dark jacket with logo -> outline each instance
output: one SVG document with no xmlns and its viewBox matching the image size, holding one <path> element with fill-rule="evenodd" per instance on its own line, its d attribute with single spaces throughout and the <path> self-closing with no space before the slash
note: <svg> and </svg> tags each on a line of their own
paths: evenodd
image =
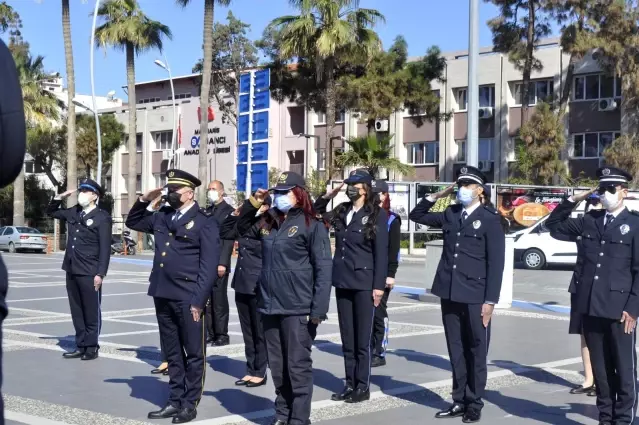
<svg viewBox="0 0 639 425">
<path fill-rule="evenodd" d="M 112 219 L 108 212 L 97 207 L 81 218 L 82 209 L 79 205 L 66 209 L 61 209 L 62 200 L 53 199 L 48 205 L 46 211 L 47 215 L 67 222 L 67 242 L 62 269 L 73 275 L 96 276 L 106 276 L 110 260 L 111 251 Z"/>
<path fill-rule="evenodd" d="M 505 237 L 499 213 L 490 206 L 479 206 L 462 222 L 463 205 L 458 204 L 450 206 L 443 212 L 429 212 L 435 204 L 425 197 L 409 214 L 409 219 L 417 223 L 436 228 L 441 228 L 443 233 L 443 247 L 442 256 L 438 266 L 432 288 L 432 293 L 440 298 L 467 304 L 498 303 L 502 281 L 505 258 Z"/>
<path fill-rule="evenodd" d="M 260 205 L 252 198 L 243 204 L 236 228 L 241 236 L 249 233 L 255 224 L 259 222 L 259 235 L 262 251 L 262 266 L 258 286 L 258 309 L 261 313 L 271 315 L 308 315 L 312 318 L 323 318 L 328 312 L 331 288 L 331 253 L 327 229 L 322 222 L 312 218 L 308 225 L 301 209 L 295 208 L 290 210 L 285 220 L 280 223 L 276 218 L 271 229 L 264 218 L 255 216 Z"/>
<path fill-rule="evenodd" d="M 545 223 L 546 227 L 554 232 L 581 238 L 583 251 L 580 256 L 583 262 L 579 283 L 576 287 L 576 305 L 572 305 L 580 313 L 592 316 L 613 319 L 620 319 L 624 311 L 635 317 L 639 316 L 639 213 L 625 209 L 608 226 L 604 227 L 605 210 L 590 211 L 578 218 L 570 218 L 575 203 L 566 200 L 554 209 Z"/>
<path fill-rule="evenodd" d="M 176 210 L 170 207 L 164 207 L 155 213 L 147 210 L 148 203 L 138 200 L 131 209 L 126 221 L 126 226 L 132 230 L 153 234 L 155 241 L 155 253 L 148 295 L 171 300 L 189 301 L 191 305 L 201 308 L 205 306 L 217 275 L 217 267 L 219 263 L 220 247 L 218 222 L 209 211 L 198 207 L 197 203 L 190 207 L 178 221 L 173 220 Z"/>
<path fill-rule="evenodd" d="M 235 239 L 229 239 L 220 235 L 220 250 L 219 265 L 225 266 L 227 270 L 227 273 L 230 273 L 231 259 Z M 225 220 L 235 209 L 225 201 L 223 200 L 219 203 L 208 207 L 208 210 L 217 221 L 220 228 Z"/>
</svg>

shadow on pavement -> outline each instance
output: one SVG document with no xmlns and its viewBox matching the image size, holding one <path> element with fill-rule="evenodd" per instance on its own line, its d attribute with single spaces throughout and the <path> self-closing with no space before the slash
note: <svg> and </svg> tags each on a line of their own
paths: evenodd
<svg viewBox="0 0 639 425">
<path fill-rule="evenodd" d="M 146 376 L 134 376 L 130 378 L 119 378 L 107 379 L 103 382 L 117 384 L 127 384 L 130 389 L 130 397 L 146 401 L 153 404 L 158 407 L 164 407 L 167 402 L 169 393 L 168 380 L 164 381 L 158 377 Z"/>
</svg>

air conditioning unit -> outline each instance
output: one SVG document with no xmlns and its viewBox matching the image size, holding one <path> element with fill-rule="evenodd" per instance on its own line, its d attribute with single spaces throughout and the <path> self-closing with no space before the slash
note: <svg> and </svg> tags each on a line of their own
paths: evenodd
<svg viewBox="0 0 639 425">
<path fill-rule="evenodd" d="M 385 119 L 379 119 L 375 121 L 375 128 L 376 132 L 387 132 L 389 129 L 389 120 Z"/>
<path fill-rule="evenodd" d="M 478 115 L 479 119 L 488 119 L 493 117 L 493 108 L 491 107 L 480 107 L 478 111 Z"/>
<path fill-rule="evenodd" d="M 162 160 L 170 160 L 172 157 L 172 151 L 170 150 L 163 150 L 162 153 Z"/>
<path fill-rule="evenodd" d="M 491 169 L 492 165 L 491 161 L 484 160 L 486 161 L 478 161 L 478 168 L 483 172 L 489 172 Z"/>
<path fill-rule="evenodd" d="M 598 106 L 598 110 L 601 111 L 613 111 L 617 109 L 617 105 L 616 101 L 612 98 L 604 98 L 599 101 Z"/>
</svg>

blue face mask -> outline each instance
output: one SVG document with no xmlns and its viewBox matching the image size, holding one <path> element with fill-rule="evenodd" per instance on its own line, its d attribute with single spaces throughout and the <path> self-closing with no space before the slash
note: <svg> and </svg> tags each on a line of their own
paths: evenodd
<svg viewBox="0 0 639 425">
<path fill-rule="evenodd" d="M 288 194 L 275 194 L 274 196 L 273 205 L 274 207 L 283 213 L 287 213 L 293 206 L 289 198 Z"/>
<path fill-rule="evenodd" d="M 476 197 L 472 195 L 474 190 L 466 187 L 461 187 L 458 189 L 457 196 L 457 200 L 465 207 L 469 205 L 474 201 Z"/>
</svg>

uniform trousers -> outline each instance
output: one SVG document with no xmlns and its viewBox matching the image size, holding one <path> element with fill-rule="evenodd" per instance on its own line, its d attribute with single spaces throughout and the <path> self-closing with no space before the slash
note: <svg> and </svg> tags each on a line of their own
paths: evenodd
<svg viewBox="0 0 639 425">
<path fill-rule="evenodd" d="M 489 345 L 491 324 L 484 328 L 481 314 L 482 304 L 467 304 L 441 299 L 441 308 L 444 328 L 453 375 L 453 385 L 452 398 L 454 402 L 480 411 L 484 404 L 482 400 L 487 380 L 487 354 Z"/>
<path fill-rule="evenodd" d="M 629 334 L 624 333 L 625 324 L 618 320 L 602 318 L 584 315 L 583 320 L 584 335 L 589 348 L 597 395 L 597 405 L 599 412 L 599 421 L 616 425 L 625 425 L 633 423 L 636 414 L 637 402 L 637 390 L 636 386 L 637 372 L 636 365 L 637 359 L 635 346 L 636 342 L 636 330 Z"/>
<path fill-rule="evenodd" d="M 235 297 L 236 304 L 245 347 L 245 354 L 247 361 L 247 375 L 255 377 L 266 377 L 267 356 L 263 330 L 261 316 L 257 309 L 257 297 L 253 294 L 244 294 L 236 292 Z"/>
<path fill-rule="evenodd" d="M 3 376 L 2 371 L 2 323 L 6 317 L 8 313 L 5 300 L 8 288 L 8 273 L 3 261 L 0 256 L 0 387 L 1 389 Z M 0 391 L 0 425 L 4 425 L 4 407 L 3 398 Z"/>
<path fill-rule="evenodd" d="M 75 275 L 68 273 L 66 275 L 66 285 L 73 325 L 75 329 L 75 334 L 76 346 L 81 349 L 98 347 L 98 339 L 101 327 L 101 300 L 102 288 L 96 292 L 94 285 L 94 280 L 95 276 Z"/>
<path fill-rule="evenodd" d="M 312 344 L 316 334 L 317 326 L 309 322 L 308 316 L 300 316 L 266 315 L 262 314 L 263 325 L 268 357 L 268 364 L 276 391 L 275 409 L 276 419 L 292 425 L 306 425 L 310 423 L 310 418 L 313 389 L 313 376 L 311 352 Z"/>
<path fill-rule="evenodd" d="M 379 357 L 385 357 L 385 353 L 388 342 L 388 324 L 387 303 L 391 290 L 390 288 L 386 288 L 382 297 L 380 304 L 375 308 L 374 325 L 373 336 L 371 342 L 373 350 L 373 354 Z"/>
<path fill-rule="evenodd" d="M 161 340 L 164 345 L 165 353 L 168 363 L 170 393 L 168 403 L 172 406 L 178 408 L 196 408 L 202 395 L 205 378 L 206 366 L 205 361 L 206 355 L 205 330 L 202 318 L 197 322 L 193 320 L 189 301 L 176 300 L 154 297 L 154 301 Z"/>
<path fill-rule="evenodd" d="M 207 322 L 207 326 L 209 337 L 215 338 L 228 336 L 229 310 L 228 293 L 227 295 L 229 274 L 228 272 L 222 277 L 217 277 L 212 290 L 210 301 L 211 313 L 208 318 Z"/>
<path fill-rule="evenodd" d="M 336 288 L 336 300 L 338 312 L 338 318 L 341 337 L 345 369 L 345 382 L 347 387 L 355 389 L 368 390 L 370 382 L 371 362 L 371 342 L 373 330 L 373 320 L 375 312 L 372 295 L 372 290 L 366 290 L 362 291 Z"/>
</svg>

